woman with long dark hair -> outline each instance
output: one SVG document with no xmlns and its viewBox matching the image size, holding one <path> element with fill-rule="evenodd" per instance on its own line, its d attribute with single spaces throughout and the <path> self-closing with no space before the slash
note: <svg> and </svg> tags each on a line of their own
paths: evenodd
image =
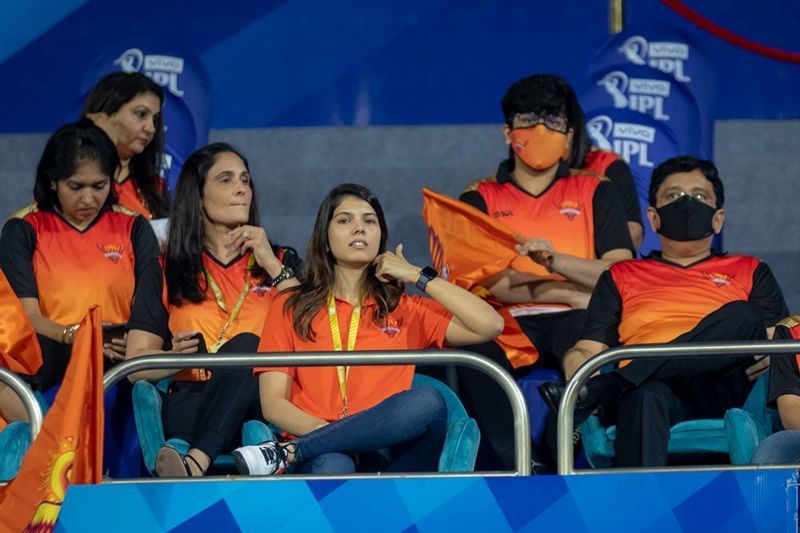
<svg viewBox="0 0 800 533">
<path fill-rule="evenodd" d="M 420 268 L 405 261 L 400 244 L 394 253 L 387 251 L 388 234 L 386 222 L 379 200 L 364 186 L 347 184 L 332 189 L 320 207 L 307 255 L 302 284 L 278 296 L 270 310 L 258 349 L 267 352 L 351 350 L 412 350 L 483 342 L 496 336 L 502 330 L 503 320 L 489 305 L 476 296 L 438 277 L 432 267 Z M 352 454 L 391 448 L 387 470 L 402 471 L 436 470 L 446 429 L 446 408 L 439 392 L 428 386 L 410 389 L 415 366 L 304 367 L 258 368 L 263 416 L 295 438 L 282 443 L 272 442 L 237 449 L 233 454 L 240 471 L 252 474 L 275 474 L 290 467 L 297 472 L 346 473 L 355 470 Z M 432 298 L 403 295 L 404 283 L 413 283 Z"/>
<path fill-rule="evenodd" d="M 127 358 L 164 352 L 167 345 L 174 354 L 240 352 L 255 351 L 267 312 L 276 293 L 297 283 L 294 272 L 301 264 L 293 249 L 272 245 L 260 223 L 254 185 L 246 158 L 227 143 L 215 143 L 196 151 L 184 163 L 175 191 L 164 263 L 164 280 L 159 276 L 144 281 L 143 296 L 136 301 L 129 325 Z M 191 446 L 186 457 L 166 445 L 160 452 L 156 464 L 156 472 L 162 477 L 202 476 L 216 456 L 230 446 L 248 413 L 258 414 L 258 383 L 250 370 L 231 368 L 211 371 L 200 369 L 145 371 L 131 378 L 157 380 L 169 376 L 175 376 L 164 402 L 165 435 L 186 440 Z"/>
<path fill-rule="evenodd" d="M 43 363 L 37 374 L 31 378 L 34 387 L 44 390 L 60 381 L 65 370 L 78 324 L 92 305 L 101 306 L 104 323 L 125 324 L 129 319 L 133 300 L 144 278 L 159 274 L 157 241 L 149 223 L 142 217 L 117 208 L 111 180 L 118 166 L 117 151 L 112 140 L 99 128 L 88 122 L 63 126 L 49 138 L 37 167 L 34 194 L 35 203 L 13 214 L 4 227 L 0 239 L 0 266 L 30 319 L 42 348 Z M 125 352 L 125 338 L 116 338 L 104 344 L 104 354 L 111 359 L 122 359 Z"/>
<path fill-rule="evenodd" d="M 160 174 L 164 156 L 164 127 L 161 111 L 164 101 L 163 89 L 145 75 L 138 73 L 115 72 L 106 76 L 97 83 L 88 96 L 82 112 L 82 118 L 89 118 L 105 129 L 115 130 L 117 150 L 120 164 L 114 176 L 115 188 L 121 205 L 150 219 L 167 217 L 169 210 L 169 197 L 166 185 Z"/>
</svg>

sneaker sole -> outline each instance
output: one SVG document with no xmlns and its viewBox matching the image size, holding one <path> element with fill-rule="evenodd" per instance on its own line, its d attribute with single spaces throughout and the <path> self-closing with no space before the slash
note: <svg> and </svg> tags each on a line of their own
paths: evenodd
<svg viewBox="0 0 800 533">
<path fill-rule="evenodd" d="M 236 449 L 231 454 L 238 472 L 242 475 L 251 475 L 248 465 L 243 453 Z"/>
</svg>

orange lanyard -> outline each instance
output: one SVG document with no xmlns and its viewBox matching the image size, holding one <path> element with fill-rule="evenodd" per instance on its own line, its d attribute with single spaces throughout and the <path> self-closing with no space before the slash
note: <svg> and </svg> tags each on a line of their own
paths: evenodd
<svg viewBox="0 0 800 533">
<path fill-rule="evenodd" d="M 222 291 L 210 272 L 204 269 L 204 273 L 209 287 L 213 293 L 218 307 L 227 315 L 226 319 L 215 342 L 208 346 L 209 353 L 216 353 L 226 341 L 224 338 L 230 325 L 237 319 L 239 314 L 250 291 L 250 285 L 251 271 L 255 263 L 254 255 L 251 255 L 247 262 L 245 282 L 242 291 L 230 312 L 227 311 Z"/>
<path fill-rule="evenodd" d="M 338 352 L 343 350 L 340 330 L 334 295 L 330 292 L 327 299 L 329 321 L 334 350 Z M 336 367 L 340 393 L 343 403 L 343 407 L 338 418 L 343 418 L 347 416 L 349 407 L 347 391 L 347 379 L 349 375 L 350 367 L 340 366 Z M 353 310 L 351 317 L 348 334 L 347 351 L 354 351 L 360 320 L 361 306 L 360 302 Z"/>
</svg>

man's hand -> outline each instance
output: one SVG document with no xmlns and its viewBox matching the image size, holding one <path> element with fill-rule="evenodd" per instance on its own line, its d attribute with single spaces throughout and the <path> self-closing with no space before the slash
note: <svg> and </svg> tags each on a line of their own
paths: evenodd
<svg viewBox="0 0 800 533">
<path fill-rule="evenodd" d="M 759 355 L 761 356 L 753 356 L 756 362 L 750 366 L 746 368 L 746 373 L 749 381 L 755 381 L 763 374 L 768 371 L 770 363 L 770 356 Z"/>
</svg>

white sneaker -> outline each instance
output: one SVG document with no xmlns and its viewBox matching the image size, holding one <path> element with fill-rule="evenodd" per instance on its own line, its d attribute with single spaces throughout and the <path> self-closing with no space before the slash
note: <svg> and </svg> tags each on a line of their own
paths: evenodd
<svg viewBox="0 0 800 533">
<path fill-rule="evenodd" d="M 236 467 L 241 474 L 250 475 L 276 475 L 283 474 L 288 464 L 286 448 L 273 441 L 268 441 L 258 445 L 245 446 L 238 448 L 232 452 Z"/>
</svg>

